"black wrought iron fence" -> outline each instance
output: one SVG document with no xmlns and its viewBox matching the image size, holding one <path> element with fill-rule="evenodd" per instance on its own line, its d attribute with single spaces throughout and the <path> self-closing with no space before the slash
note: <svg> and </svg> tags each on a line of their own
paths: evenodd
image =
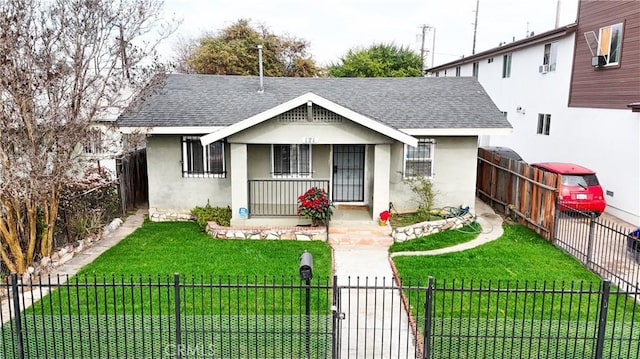
<svg viewBox="0 0 640 359">
<path fill-rule="evenodd" d="M 329 180 L 297 179 L 266 179 L 264 180 L 249 180 L 249 214 L 252 216 L 297 216 L 298 201 L 298 197 L 312 187 L 323 188 L 329 194 Z"/>
<path fill-rule="evenodd" d="M 8 296 L 1 311 L 0 354 L 4 358 L 328 358 L 640 358 L 640 293 L 615 287 L 611 283 L 555 282 L 448 281 L 402 282 L 362 279 L 339 281 L 335 278 L 306 284 L 297 278 L 240 278 L 196 276 L 75 277 L 36 278 L 24 283 L 14 276 L 0 287 Z"/>
<path fill-rule="evenodd" d="M 587 213 L 582 213 L 575 210 L 570 212 L 556 212 L 556 221 L 553 239 L 554 244 L 579 260 L 594 272 L 604 278 L 612 281 L 615 285 L 630 291 L 640 291 L 640 248 L 639 241 L 628 234 L 633 230 L 607 221 L 600 218 L 596 218 Z"/>
</svg>

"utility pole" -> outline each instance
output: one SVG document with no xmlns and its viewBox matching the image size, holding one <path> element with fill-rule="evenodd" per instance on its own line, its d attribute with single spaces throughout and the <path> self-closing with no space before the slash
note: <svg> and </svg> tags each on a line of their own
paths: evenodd
<svg viewBox="0 0 640 359">
<path fill-rule="evenodd" d="M 479 0 L 476 0 L 476 4 L 475 17 L 474 26 L 473 41 L 472 54 L 475 54 L 476 43 L 476 39 L 478 22 L 479 2 Z"/>
<path fill-rule="evenodd" d="M 426 64 L 425 58 L 425 54 L 426 56 L 428 50 L 425 49 L 425 45 L 426 35 L 428 30 L 433 30 L 432 46 L 431 50 L 431 67 L 435 66 L 434 65 L 435 48 L 435 44 L 436 28 L 433 26 L 423 24 L 418 28 L 421 28 L 422 33 L 421 44 L 421 50 L 420 54 L 423 62 L 423 66 L 422 70 L 424 71 L 426 69 L 425 62 Z"/>
<path fill-rule="evenodd" d="M 424 57 L 425 59 L 425 42 L 426 32 L 428 28 L 428 26 L 424 24 L 420 26 L 420 27 L 422 31 L 421 44 L 421 48 L 420 53 L 423 65 L 422 64 L 422 69 L 423 73 L 425 69 L 424 63 L 425 63 Z"/>
</svg>

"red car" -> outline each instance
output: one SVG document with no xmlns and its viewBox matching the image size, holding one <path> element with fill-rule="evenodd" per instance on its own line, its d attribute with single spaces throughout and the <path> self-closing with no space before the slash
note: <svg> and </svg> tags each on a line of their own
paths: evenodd
<svg viewBox="0 0 640 359">
<path fill-rule="evenodd" d="M 559 163 L 548 162 L 544 163 L 537 163 L 531 164 L 531 166 L 550 172 L 562 175 L 562 182 L 559 189 L 560 211 L 574 210 L 589 213 L 596 217 L 600 215 L 606 209 L 606 202 L 602 188 L 594 171 L 579 165 L 570 163 Z"/>
</svg>

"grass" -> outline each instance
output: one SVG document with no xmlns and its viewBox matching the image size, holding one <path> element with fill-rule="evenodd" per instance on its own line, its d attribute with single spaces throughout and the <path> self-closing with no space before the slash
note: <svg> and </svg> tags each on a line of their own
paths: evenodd
<svg viewBox="0 0 640 359">
<path fill-rule="evenodd" d="M 466 242 L 475 239 L 482 230 L 481 226 L 476 222 L 458 229 L 453 229 L 432 234 L 403 242 L 395 242 L 389 249 L 390 252 L 414 251 L 423 251 L 443 248 Z"/>
<path fill-rule="evenodd" d="M 432 339 L 435 346 L 433 357 L 453 357 L 458 358 L 484 356 L 489 352 L 493 356 L 508 356 L 517 353 L 519 357 L 592 357 L 599 317 L 601 279 L 576 260 L 551 244 L 526 227 L 518 225 L 505 225 L 503 236 L 495 241 L 470 250 L 433 256 L 400 256 L 392 258 L 405 285 L 425 285 L 429 276 L 435 279 L 432 300 Z M 630 349 L 626 342 L 640 330 L 640 309 L 632 299 L 614 291 L 610 296 L 607 323 L 606 344 L 613 357 L 638 357 L 638 352 Z M 425 289 L 405 289 L 404 293 L 417 323 L 424 323 L 426 295 Z"/>
<path fill-rule="evenodd" d="M 394 258 L 394 262 L 402 278 L 417 280 L 425 280 L 430 276 L 437 279 L 458 280 L 503 280 L 536 281 L 587 281 L 600 282 L 600 278 L 588 270 L 579 262 L 555 247 L 531 230 L 521 225 L 505 225 L 504 230 L 504 235 L 495 241 L 470 250 L 433 256 L 400 256 Z"/>
<path fill-rule="evenodd" d="M 28 356 L 54 355 L 61 351 L 76 357 L 139 357 L 155 353 L 158 357 L 175 354 L 175 338 L 176 318 L 181 317 L 182 343 L 194 353 L 182 357 L 223 357 L 230 354 L 240 357 L 304 357 L 304 338 L 305 288 L 298 275 L 300 255 L 305 249 L 312 253 L 314 261 L 314 278 L 310 292 L 310 322 L 313 357 L 326 357 L 330 349 L 331 297 L 329 280 L 332 268 L 330 247 L 324 242 L 304 241 L 215 240 L 199 230 L 197 224 L 188 222 L 145 222 L 143 226 L 81 270 L 79 274 L 23 312 L 23 324 L 27 329 L 25 340 Z M 0 333 L 8 353 L 13 351 L 11 325 L 5 325 Z M 173 273 L 181 273 L 177 293 Z"/>
<path fill-rule="evenodd" d="M 205 233 L 200 231 L 197 224 L 192 222 L 146 222 L 143 226 L 99 257 L 80 271 L 78 276 L 91 275 L 105 276 L 118 275 L 171 275 L 176 272 L 188 275 L 237 278 L 238 277 L 258 278 L 271 277 L 297 278 L 300 255 L 305 249 L 312 253 L 314 261 L 314 277 L 327 279 L 331 276 L 331 250 L 327 243 L 319 241 L 215 240 Z"/>
</svg>

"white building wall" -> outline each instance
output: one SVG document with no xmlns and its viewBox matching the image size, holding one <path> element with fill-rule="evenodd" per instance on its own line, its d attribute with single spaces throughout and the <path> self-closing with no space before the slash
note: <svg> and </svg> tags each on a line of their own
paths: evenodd
<svg viewBox="0 0 640 359">
<path fill-rule="evenodd" d="M 502 79 L 503 54 L 496 55 L 490 64 L 487 58 L 479 60 L 478 80 L 501 111 L 507 112 L 507 117 L 513 128 L 512 135 L 483 137 L 479 139 L 479 146 L 503 146 L 512 148 L 528 162 L 574 162 L 585 166 L 597 172 L 602 186 L 606 193 L 607 212 L 635 225 L 640 225 L 640 118 L 640 114 L 625 110 L 568 107 L 575 38 L 573 33 L 557 40 L 558 47 L 556 70 L 543 74 L 538 71 L 543 59 L 545 43 L 536 44 L 512 52 L 511 77 Z M 537 134 L 538 114 L 551 114 L 550 135 Z M 471 76 L 473 67 L 471 63 L 461 66 L 461 76 Z M 447 68 L 447 76 L 455 76 L 455 67 Z M 441 77 L 445 71 L 440 71 Z"/>
</svg>

